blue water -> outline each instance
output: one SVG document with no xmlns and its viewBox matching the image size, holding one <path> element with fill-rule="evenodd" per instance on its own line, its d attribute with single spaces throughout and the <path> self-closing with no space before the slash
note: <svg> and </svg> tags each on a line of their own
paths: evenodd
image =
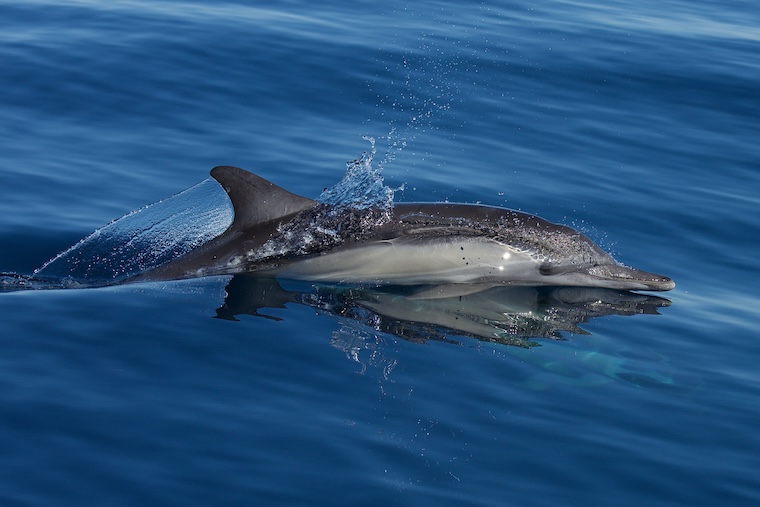
<svg viewBox="0 0 760 507">
<path fill-rule="evenodd" d="M 204 181 L 213 165 L 243 166 L 295 193 L 313 198 L 342 178 L 346 162 L 370 148 L 363 135 L 377 138 L 377 162 L 397 201 L 477 202 L 520 209 L 582 230 L 626 264 L 673 277 L 678 283 L 657 315 L 606 315 L 577 324 L 588 333 L 562 331 L 560 340 L 539 337 L 532 348 L 485 342 L 420 324 L 413 339 L 402 339 L 387 326 L 335 311 L 306 287 L 285 287 L 301 294 L 273 308 L 219 319 L 228 279 L 215 278 L 77 290 L 20 291 L 0 294 L 0 504 L 21 506 L 98 505 L 757 505 L 760 501 L 760 387 L 758 317 L 760 183 L 759 12 L 753 2 L 396 2 L 319 2 L 76 1 L 0 0 L 0 272 L 28 273 L 109 221 Z"/>
</svg>

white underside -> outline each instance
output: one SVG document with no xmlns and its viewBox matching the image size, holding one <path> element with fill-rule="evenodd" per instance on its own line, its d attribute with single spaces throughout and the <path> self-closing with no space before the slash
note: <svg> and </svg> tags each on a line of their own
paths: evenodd
<svg viewBox="0 0 760 507">
<path fill-rule="evenodd" d="M 354 283 L 385 283 L 411 285 L 417 284 L 470 283 L 489 281 L 500 283 L 512 280 L 525 282 L 542 277 L 538 271 L 540 262 L 529 255 L 494 241 L 480 238 L 453 238 L 427 242 L 381 241 L 300 261 L 289 266 L 280 272 L 282 277 L 318 281 Z"/>
</svg>

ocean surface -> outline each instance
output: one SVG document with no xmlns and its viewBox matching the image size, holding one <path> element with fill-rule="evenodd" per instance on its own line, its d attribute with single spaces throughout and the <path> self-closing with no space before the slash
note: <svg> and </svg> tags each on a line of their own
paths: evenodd
<svg viewBox="0 0 760 507">
<path fill-rule="evenodd" d="M 551 505 L 675 506 L 760 505 L 760 254 L 760 10 L 747 1 L 341 2 L 236 2 L 152 0 L 0 0 L 0 272 L 27 275 L 108 222 L 197 185 L 210 192 L 209 169 L 222 164 L 243 167 L 299 195 L 315 198 L 344 177 L 347 162 L 377 146 L 373 162 L 398 201 L 437 201 L 479 203 L 513 208 L 582 230 L 624 264 L 673 277 L 677 287 L 657 297 L 540 291 L 425 305 L 402 294 L 224 277 L 79 289 L 0 291 L 0 504 L 9 506 L 408 505 L 542 506 Z M 477 325 L 503 315 L 513 326 L 499 339 L 485 339 Z"/>
</svg>

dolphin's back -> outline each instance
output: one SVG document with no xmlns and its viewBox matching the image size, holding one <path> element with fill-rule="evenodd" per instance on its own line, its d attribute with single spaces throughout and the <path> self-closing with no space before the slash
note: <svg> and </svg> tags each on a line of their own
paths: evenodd
<svg viewBox="0 0 760 507">
<path fill-rule="evenodd" d="M 407 231 L 418 235 L 450 235 L 479 237 L 510 245 L 514 249 L 526 253 L 548 265 L 571 262 L 575 264 L 586 264 L 591 265 L 611 262 L 612 258 L 583 234 L 567 226 L 553 223 L 534 215 L 514 210 L 485 205 L 438 203 L 411 203 L 397 205 L 394 211 L 394 215 Z"/>
</svg>

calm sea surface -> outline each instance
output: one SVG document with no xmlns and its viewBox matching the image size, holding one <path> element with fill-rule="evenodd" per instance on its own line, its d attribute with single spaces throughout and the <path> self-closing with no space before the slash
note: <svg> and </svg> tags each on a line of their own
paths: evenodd
<svg viewBox="0 0 760 507">
<path fill-rule="evenodd" d="M 760 505 L 760 340 L 758 334 L 760 270 L 760 12 L 752 1 L 338 2 L 89 1 L 0 0 L 0 272 L 29 273 L 103 224 L 203 181 L 213 165 L 244 167 L 296 193 L 314 198 L 344 175 L 345 163 L 369 149 L 365 134 L 377 139 L 377 162 L 397 201 L 478 202 L 523 210 L 582 230 L 623 263 L 670 276 L 678 282 L 658 314 L 601 316 L 559 333 L 563 340 L 537 337 L 532 348 L 484 342 L 454 331 L 419 325 L 413 338 L 325 303 L 342 294 L 315 294 L 312 286 L 285 287 L 279 307 L 224 314 L 226 277 L 80 290 L 0 292 L 0 504 L 18 506 L 105 505 L 516 505 Z"/>
</svg>

